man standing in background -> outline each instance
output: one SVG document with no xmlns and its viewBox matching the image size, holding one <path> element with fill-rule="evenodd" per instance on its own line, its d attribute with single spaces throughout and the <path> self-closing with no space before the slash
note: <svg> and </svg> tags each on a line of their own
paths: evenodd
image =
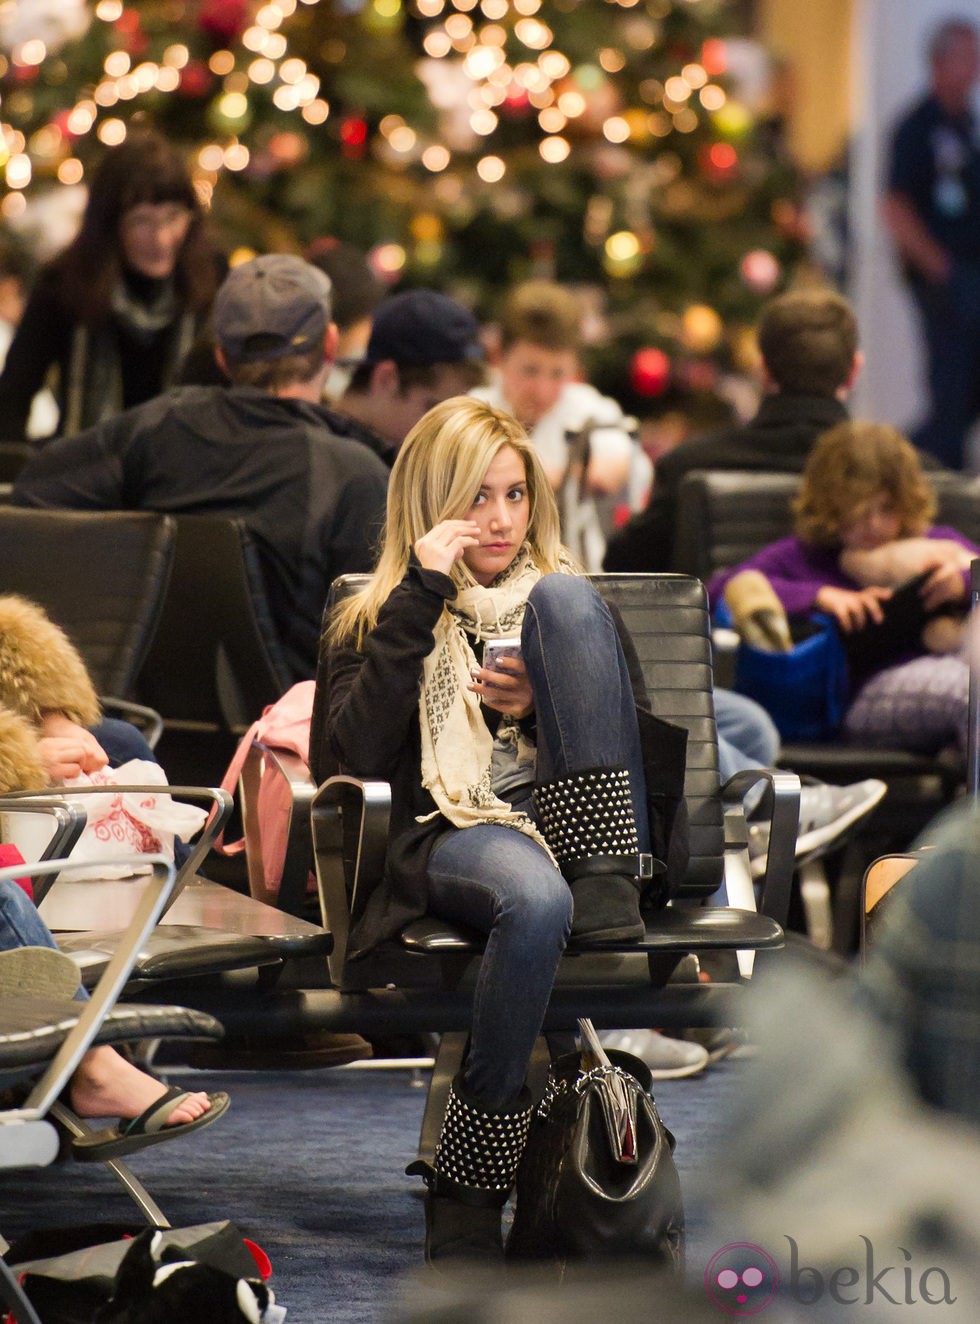
<svg viewBox="0 0 980 1324">
<path fill-rule="evenodd" d="M 975 23 L 966 17 L 946 19 L 935 31 L 928 47 L 931 75 L 930 94 L 912 108 L 896 126 L 891 146 L 883 217 L 893 237 L 924 331 L 930 406 L 928 417 L 912 435 L 917 444 L 952 468 L 962 468 L 964 436 L 980 415 L 980 132 L 969 101 L 980 74 L 980 41 Z"/>
</svg>

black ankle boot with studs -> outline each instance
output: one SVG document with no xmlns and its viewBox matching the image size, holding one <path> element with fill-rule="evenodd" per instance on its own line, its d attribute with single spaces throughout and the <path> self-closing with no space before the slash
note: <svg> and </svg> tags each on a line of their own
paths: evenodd
<svg viewBox="0 0 980 1324">
<path fill-rule="evenodd" d="M 492 1111 L 468 1092 L 458 1076 L 451 1086 L 447 1109 L 432 1165 L 416 1160 L 406 1171 L 423 1176 L 427 1185 L 425 1259 L 430 1265 L 452 1260 L 504 1264 L 501 1225 L 502 1209 L 515 1180 L 528 1135 L 532 1108 L 530 1096 L 526 1088 L 511 1105 Z"/>
<path fill-rule="evenodd" d="M 643 889 L 654 874 L 654 857 L 640 853 L 631 795 L 629 770 L 624 768 L 597 768 L 578 772 L 534 788 L 534 804 L 538 825 L 571 888 L 574 902 L 572 936 L 602 940 L 633 941 L 642 937 L 646 929 L 639 909 Z"/>
</svg>

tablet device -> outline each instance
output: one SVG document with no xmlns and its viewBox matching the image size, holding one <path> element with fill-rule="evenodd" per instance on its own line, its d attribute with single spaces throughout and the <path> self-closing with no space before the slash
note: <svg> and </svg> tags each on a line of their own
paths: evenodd
<svg viewBox="0 0 980 1324">
<path fill-rule="evenodd" d="M 932 617 L 949 611 L 948 605 L 928 611 L 924 605 L 920 591 L 933 572 L 928 569 L 895 589 L 890 599 L 882 603 L 883 619 L 880 623 L 872 622 L 850 633 L 841 631 L 841 637 L 847 657 L 853 687 L 884 667 L 901 661 L 922 651 L 922 634 L 926 624 Z"/>
</svg>

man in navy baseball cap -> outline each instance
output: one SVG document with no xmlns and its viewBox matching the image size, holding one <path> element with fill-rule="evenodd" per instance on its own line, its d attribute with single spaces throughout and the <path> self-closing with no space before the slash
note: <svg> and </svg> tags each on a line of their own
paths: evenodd
<svg viewBox="0 0 980 1324">
<path fill-rule="evenodd" d="M 390 463 L 409 430 L 433 406 L 454 395 L 466 394 L 484 379 L 484 351 L 479 339 L 479 325 L 473 314 L 455 299 L 431 290 L 419 289 L 396 294 L 383 301 L 374 314 L 372 329 L 364 358 L 356 365 L 348 388 L 333 409 L 351 419 L 357 426 L 358 437 Z"/>
</svg>

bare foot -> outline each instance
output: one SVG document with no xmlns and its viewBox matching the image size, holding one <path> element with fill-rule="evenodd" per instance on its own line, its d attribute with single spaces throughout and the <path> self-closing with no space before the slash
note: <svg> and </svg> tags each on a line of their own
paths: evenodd
<svg viewBox="0 0 980 1324">
<path fill-rule="evenodd" d="M 118 1054 L 111 1046 L 103 1045 L 90 1050 L 83 1057 L 71 1081 L 70 1092 L 72 1109 L 82 1118 L 117 1117 L 129 1120 L 138 1116 L 166 1093 L 167 1087 Z M 209 1110 L 211 1105 L 207 1093 L 196 1092 L 188 1095 L 169 1115 L 167 1126 L 193 1121 Z"/>
</svg>

